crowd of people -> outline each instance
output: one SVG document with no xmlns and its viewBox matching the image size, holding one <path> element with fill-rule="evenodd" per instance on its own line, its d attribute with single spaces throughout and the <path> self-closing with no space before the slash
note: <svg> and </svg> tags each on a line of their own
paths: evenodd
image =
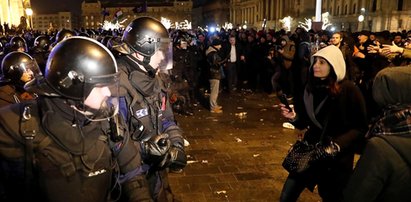
<svg viewBox="0 0 411 202">
<path fill-rule="evenodd" d="M 312 190 L 317 184 L 322 201 L 388 201 L 393 198 L 399 201 L 408 195 L 388 186 L 411 188 L 408 180 L 399 180 L 400 176 L 411 176 L 409 154 L 411 119 L 411 95 L 407 89 L 411 82 L 409 63 L 411 56 L 411 32 L 372 32 L 365 30 L 354 33 L 347 32 L 309 31 L 299 27 L 293 32 L 269 30 L 234 29 L 211 32 L 204 30 L 167 30 L 158 20 L 148 17 L 141 17 L 132 21 L 124 30 L 63 30 L 53 33 L 30 31 L 19 34 L 7 33 L 0 37 L 1 84 L 0 91 L 0 159 L 0 200 L 24 200 L 32 195 L 41 200 L 82 199 L 89 201 L 100 201 L 116 199 L 131 201 L 172 201 L 173 197 L 167 178 L 167 172 L 181 172 L 187 163 L 182 130 L 175 121 L 174 113 L 191 116 L 195 113 L 194 106 L 201 104 L 212 113 L 223 113 L 223 106 L 218 105 L 219 93 L 234 93 L 238 91 L 259 92 L 271 97 L 285 95 L 293 104 L 292 110 L 280 103 L 282 113 L 295 127 L 306 131 L 302 139 L 317 147 L 316 166 L 304 174 L 290 173 L 282 190 L 280 201 L 296 201 L 305 188 Z M 354 154 L 364 151 L 353 174 Z M 378 160 L 380 146 L 393 147 Z M 395 155 L 404 162 L 397 166 L 390 157 Z M 375 170 L 377 161 L 388 161 L 379 170 Z M 63 196 L 59 191 L 68 187 L 72 190 Z M 402 172 L 397 175 L 385 174 L 389 172 Z M 28 195 L 17 194 L 23 189 Z"/>
</svg>

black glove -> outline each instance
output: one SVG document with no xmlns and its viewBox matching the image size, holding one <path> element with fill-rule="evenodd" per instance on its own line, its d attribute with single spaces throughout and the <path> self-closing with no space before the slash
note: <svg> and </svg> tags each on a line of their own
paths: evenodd
<svg viewBox="0 0 411 202">
<path fill-rule="evenodd" d="M 340 146 L 336 143 L 332 141 L 328 144 L 323 145 L 319 145 L 316 147 L 316 151 L 315 153 L 316 157 L 314 159 L 318 160 L 331 159 L 337 156 L 337 155 L 340 151 Z"/>
<path fill-rule="evenodd" d="M 167 156 L 169 152 L 171 143 L 169 139 L 168 138 L 168 134 L 161 134 L 152 137 L 147 141 L 142 142 L 141 144 L 143 157 L 143 161 L 148 164 L 152 166 L 161 167 L 163 167 L 167 161 Z"/>
<path fill-rule="evenodd" d="M 173 170 L 177 170 L 182 169 L 187 165 L 187 157 L 184 150 L 181 146 L 177 147 L 178 146 L 172 146 L 169 152 L 169 168 Z"/>
</svg>

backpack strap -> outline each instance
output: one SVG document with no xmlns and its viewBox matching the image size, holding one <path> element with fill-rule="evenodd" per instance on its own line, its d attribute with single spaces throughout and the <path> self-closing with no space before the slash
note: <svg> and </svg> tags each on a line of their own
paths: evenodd
<svg viewBox="0 0 411 202">
<path fill-rule="evenodd" d="M 34 179 L 33 174 L 34 152 L 33 141 L 36 136 L 38 127 L 37 126 L 37 122 L 35 116 L 32 116 L 32 103 L 25 103 L 20 105 L 21 110 L 20 125 L 20 131 L 23 138 L 25 142 L 24 146 L 25 156 L 24 170 L 25 188 L 25 194 L 27 197 L 32 196 L 31 191 L 31 184 Z"/>
</svg>

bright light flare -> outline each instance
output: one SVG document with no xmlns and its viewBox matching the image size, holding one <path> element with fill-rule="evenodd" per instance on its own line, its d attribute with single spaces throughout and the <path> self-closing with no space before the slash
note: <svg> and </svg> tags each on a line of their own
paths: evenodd
<svg viewBox="0 0 411 202">
<path fill-rule="evenodd" d="M 172 25 L 172 24 L 170 20 L 171 19 L 164 18 L 166 17 L 161 17 L 161 22 L 165 27 L 166 29 L 170 29 Z"/>
<path fill-rule="evenodd" d="M 284 29 L 287 31 L 291 31 L 291 23 L 293 19 L 289 16 L 285 17 L 284 18 L 279 20 L 282 24 Z"/>
</svg>

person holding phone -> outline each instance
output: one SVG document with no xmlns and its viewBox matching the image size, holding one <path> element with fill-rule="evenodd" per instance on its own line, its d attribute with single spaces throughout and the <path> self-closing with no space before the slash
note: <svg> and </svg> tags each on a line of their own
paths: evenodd
<svg viewBox="0 0 411 202">
<path fill-rule="evenodd" d="M 367 125 L 365 101 L 358 87 L 351 81 L 344 79 L 346 71 L 346 65 L 341 51 L 335 46 L 331 45 L 320 50 L 312 56 L 312 63 L 309 69 L 309 77 L 306 85 L 302 102 L 304 107 L 301 111 L 289 110 L 284 104 L 280 104 L 282 115 L 289 120 L 297 129 L 306 129 L 303 140 L 311 144 L 316 146 L 317 153 L 320 154 L 313 164 L 310 170 L 302 174 L 290 173 L 284 184 L 280 198 L 280 202 L 296 201 L 303 190 L 307 188 L 312 191 L 316 184 L 318 187 L 318 191 L 324 202 L 332 201 L 335 202 L 341 201 L 342 197 L 342 191 L 352 171 L 353 166 L 354 154 L 364 139 L 364 135 L 367 130 Z M 320 141 L 322 134 L 324 138 Z"/>
</svg>

